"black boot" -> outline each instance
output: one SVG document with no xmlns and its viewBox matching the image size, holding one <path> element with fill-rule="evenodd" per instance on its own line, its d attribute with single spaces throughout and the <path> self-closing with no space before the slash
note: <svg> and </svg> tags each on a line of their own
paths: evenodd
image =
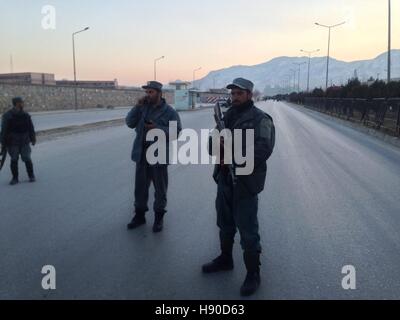
<svg viewBox="0 0 400 320">
<path fill-rule="evenodd" d="M 32 161 L 27 161 L 26 163 L 25 161 L 26 168 L 28 175 L 30 183 L 31 182 L 35 182 L 36 180 L 33 169 L 33 165 Z"/>
<path fill-rule="evenodd" d="M 222 252 L 220 256 L 215 259 L 211 262 L 202 266 L 202 269 L 203 273 L 213 273 L 221 271 L 228 271 L 233 269 L 234 267 L 232 255 L 233 243 L 233 241 L 222 241 L 221 244 L 221 250 Z"/>
<path fill-rule="evenodd" d="M 18 167 L 18 161 L 11 161 L 11 170 L 13 178 L 12 179 L 10 182 L 10 185 L 15 185 L 19 183 L 18 176 L 19 176 Z"/>
<path fill-rule="evenodd" d="M 163 220 L 165 213 L 155 213 L 155 218 L 153 227 L 153 231 L 154 233 L 158 233 L 162 231 L 163 229 Z"/>
<path fill-rule="evenodd" d="M 242 286 L 240 291 L 242 296 L 249 296 L 255 293 L 259 287 L 260 283 L 260 253 L 256 252 L 244 252 L 244 259 L 247 271 L 246 278 Z"/>
<path fill-rule="evenodd" d="M 145 213 L 146 212 L 136 211 L 136 213 L 134 217 L 131 222 L 127 225 L 127 228 L 130 230 L 135 229 L 145 224 L 146 224 Z"/>
</svg>

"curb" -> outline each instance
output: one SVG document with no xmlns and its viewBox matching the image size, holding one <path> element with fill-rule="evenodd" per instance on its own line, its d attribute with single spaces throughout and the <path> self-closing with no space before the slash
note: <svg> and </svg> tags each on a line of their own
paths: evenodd
<svg viewBox="0 0 400 320">
<path fill-rule="evenodd" d="M 76 125 L 58 128 L 38 131 L 36 132 L 38 143 L 48 139 L 54 138 L 80 133 L 97 129 L 107 128 L 108 127 L 119 126 L 125 124 L 125 119 L 110 120 L 92 123 L 80 125 Z"/>
<path fill-rule="evenodd" d="M 65 110 L 56 110 L 40 111 L 28 112 L 32 115 L 37 116 L 43 115 L 62 114 L 74 113 L 91 112 L 106 112 L 108 111 L 129 109 L 133 107 L 116 107 L 112 109 L 102 108 L 95 108 L 81 109 L 75 110 L 71 109 Z"/>
</svg>

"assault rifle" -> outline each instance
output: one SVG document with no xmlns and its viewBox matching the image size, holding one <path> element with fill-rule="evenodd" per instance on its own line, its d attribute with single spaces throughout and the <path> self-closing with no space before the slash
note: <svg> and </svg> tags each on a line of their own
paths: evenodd
<svg viewBox="0 0 400 320">
<path fill-rule="evenodd" d="M 223 120 L 223 116 L 222 113 L 221 108 L 218 103 L 214 106 L 214 118 L 216 122 L 218 131 L 220 132 L 225 129 L 226 129 L 225 124 Z M 236 184 L 236 177 L 234 172 L 234 168 L 232 164 L 225 164 L 227 167 L 229 171 L 229 173 L 232 179 L 233 184 Z M 223 159 L 223 157 L 221 154 L 220 159 Z M 222 145 L 223 148 L 223 143 L 221 142 L 220 142 Z"/>
</svg>

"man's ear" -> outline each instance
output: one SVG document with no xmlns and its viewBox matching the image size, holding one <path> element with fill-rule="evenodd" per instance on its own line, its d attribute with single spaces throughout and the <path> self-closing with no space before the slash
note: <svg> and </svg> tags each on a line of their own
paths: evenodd
<svg viewBox="0 0 400 320">
<path fill-rule="evenodd" d="M 254 93 L 250 92 L 248 94 L 248 98 L 250 101 L 253 97 L 253 94 Z"/>
</svg>

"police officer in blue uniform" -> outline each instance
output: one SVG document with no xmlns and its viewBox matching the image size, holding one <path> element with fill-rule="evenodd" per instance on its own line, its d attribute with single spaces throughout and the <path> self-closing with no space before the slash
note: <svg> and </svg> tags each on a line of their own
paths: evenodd
<svg viewBox="0 0 400 320">
<path fill-rule="evenodd" d="M 135 214 L 132 220 L 127 226 L 129 230 L 135 229 L 146 223 L 145 213 L 149 210 L 148 206 L 149 188 L 152 181 L 155 189 L 155 199 L 153 207 L 155 215 L 153 227 L 153 233 L 161 232 L 163 228 L 163 219 L 166 214 L 168 181 L 168 162 L 151 165 L 146 158 L 146 150 L 152 144 L 146 141 L 146 136 L 149 131 L 153 129 L 160 129 L 164 131 L 167 138 L 166 146 L 166 155 L 169 155 L 169 130 L 171 122 L 175 122 L 177 126 L 177 134 L 182 130 L 181 121 L 179 115 L 162 97 L 162 84 L 155 81 L 151 81 L 141 88 L 146 89 L 146 96 L 139 100 L 138 104 L 129 112 L 126 118 L 126 123 L 129 128 L 136 130 L 136 138 L 134 142 L 132 153 L 132 159 L 136 164 L 135 193 Z"/>
<path fill-rule="evenodd" d="M 239 129 L 245 130 L 254 128 L 254 171 L 249 175 L 237 175 L 233 179 L 226 164 L 217 164 L 214 173 L 214 179 L 218 185 L 216 202 L 217 222 L 219 229 L 221 255 L 208 264 L 203 265 L 202 269 L 204 273 L 211 273 L 230 270 L 234 267 L 232 255 L 235 233 L 239 230 L 242 248 L 244 252 L 244 260 L 247 271 L 246 278 L 241 288 L 241 295 L 248 296 L 256 292 L 260 284 L 260 256 L 261 250 L 258 220 L 257 216 L 258 208 L 258 196 L 264 189 L 267 171 L 267 159 L 271 156 L 275 143 L 275 130 L 273 119 L 255 106 L 252 99 L 253 83 L 247 79 L 237 78 L 227 88 L 231 90 L 232 107 L 226 113 L 223 119 L 226 128 L 230 130 Z M 241 150 L 247 150 L 246 140 L 245 139 Z"/>
<path fill-rule="evenodd" d="M 20 157 L 25 164 L 30 183 L 36 181 L 31 155 L 31 149 L 30 144 L 35 145 L 36 143 L 36 136 L 34 126 L 32 122 L 31 117 L 28 113 L 24 111 L 24 100 L 20 97 L 16 97 L 12 99 L 13 107 L 2 116 L 2 122 L 0 138 L 1 142 L 2 150 L 6 149 L 10 156 L 11 160 L 11 165 L 12 179 L 9 185 L 15 185 L 19 183 L 19 173 L 18 162 Z"/>
</svg>

